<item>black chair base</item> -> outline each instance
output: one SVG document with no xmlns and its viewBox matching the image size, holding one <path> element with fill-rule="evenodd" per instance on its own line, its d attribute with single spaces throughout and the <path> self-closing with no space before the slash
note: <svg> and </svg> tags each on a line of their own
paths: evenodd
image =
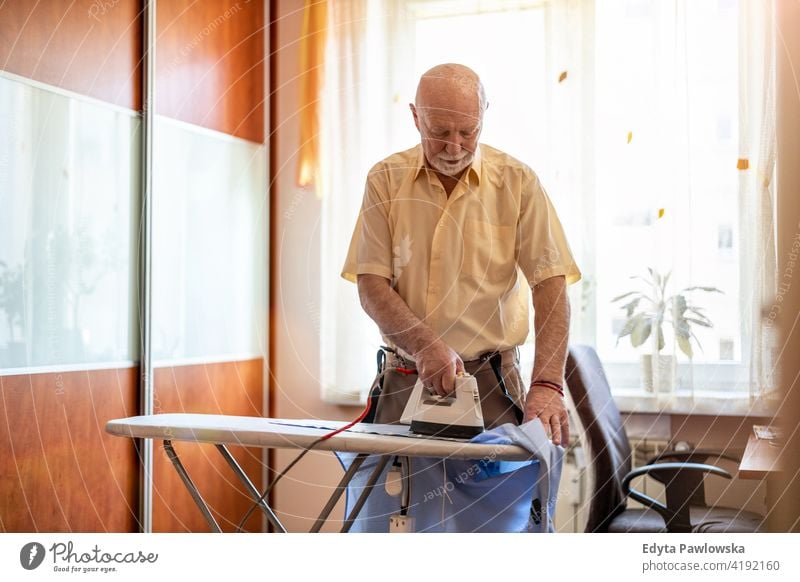
<svg viewBox="0 0 800 582">
<path fill-rule="evenodd" d="M 763 517 L 752 512 L 722 507 L 691 507 L 690 512 L 693 533 L 750 533 L 762 531 Z M 666 532 L 667 528 L 663 519 L 659 513 L 651 509 L 627 509 L 612 520 L 608 527 L 608 532 L 617 533 L 639 533 Z"/>
</svg>

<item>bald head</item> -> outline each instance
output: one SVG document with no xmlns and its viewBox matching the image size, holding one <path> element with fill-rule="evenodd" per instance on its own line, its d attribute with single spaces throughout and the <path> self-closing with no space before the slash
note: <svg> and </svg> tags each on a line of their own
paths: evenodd
<svg viewBox="0 0 800 582">
<path fill-rule="evenodd" d="M 484 89 L 479 77 L 473 70 L 463 65 L 451 63 L 436 65 L 423 74 L 417 88 L 415 104 L 418 109 L 429 109 L 460 110 L 465 113 L 471 110 L 476 111 L 480 117 L 487 106 Z"/>
</svg>

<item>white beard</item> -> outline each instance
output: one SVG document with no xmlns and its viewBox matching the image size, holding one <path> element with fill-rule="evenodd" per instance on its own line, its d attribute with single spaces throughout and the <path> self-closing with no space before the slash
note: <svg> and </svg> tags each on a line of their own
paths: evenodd
<svg viewBox="0 0 800 582">
<path fill-rule="evenodd" d="M 464 156 L 455 162 L 449 162 L 437 155 L 433 160 L 428 160 L 433 169 L 442 174 L 447 176 L 456 177 L 472 163 L 474 157 L 474 153 L 466 153 Z"/>
</svg>

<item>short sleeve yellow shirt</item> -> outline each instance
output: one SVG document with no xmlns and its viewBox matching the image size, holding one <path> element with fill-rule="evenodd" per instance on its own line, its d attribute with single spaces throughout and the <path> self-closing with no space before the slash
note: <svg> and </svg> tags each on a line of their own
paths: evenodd
<svg viewBox="0 0 800 582">
<path fill-rule="evenodd" d="M 362 205 L 341 276 L 355 283 L 358 274 L 375 274 L 386 278 L 415 315 L 433 329 L 463 360 L 471 360 L 483 353 L 523 344 L 529 332 L 529 287 L 553 276 L 564 275 L 569 285 L 581 277 L 554 208 L 535 173 L 523 163 L 496 149 L 481 143 L 471 166 L 448 197 L 434 172 L 426 167 L 421 145 L 392 155 L 372 167 L 368 176 Z"/>
</svg>

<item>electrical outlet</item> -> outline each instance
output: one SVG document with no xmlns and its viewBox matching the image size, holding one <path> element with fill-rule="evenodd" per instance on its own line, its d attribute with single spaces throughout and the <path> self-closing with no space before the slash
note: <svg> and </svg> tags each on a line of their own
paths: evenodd
<svg viewBox="0 0 800 582">
<path fill-rule="evenodd" d="M 389 533 L 414 533 L 415 518 L 406 515 L 396 514 L 391 516 L 390 517 L 390 522 Z"/>
</svg>

